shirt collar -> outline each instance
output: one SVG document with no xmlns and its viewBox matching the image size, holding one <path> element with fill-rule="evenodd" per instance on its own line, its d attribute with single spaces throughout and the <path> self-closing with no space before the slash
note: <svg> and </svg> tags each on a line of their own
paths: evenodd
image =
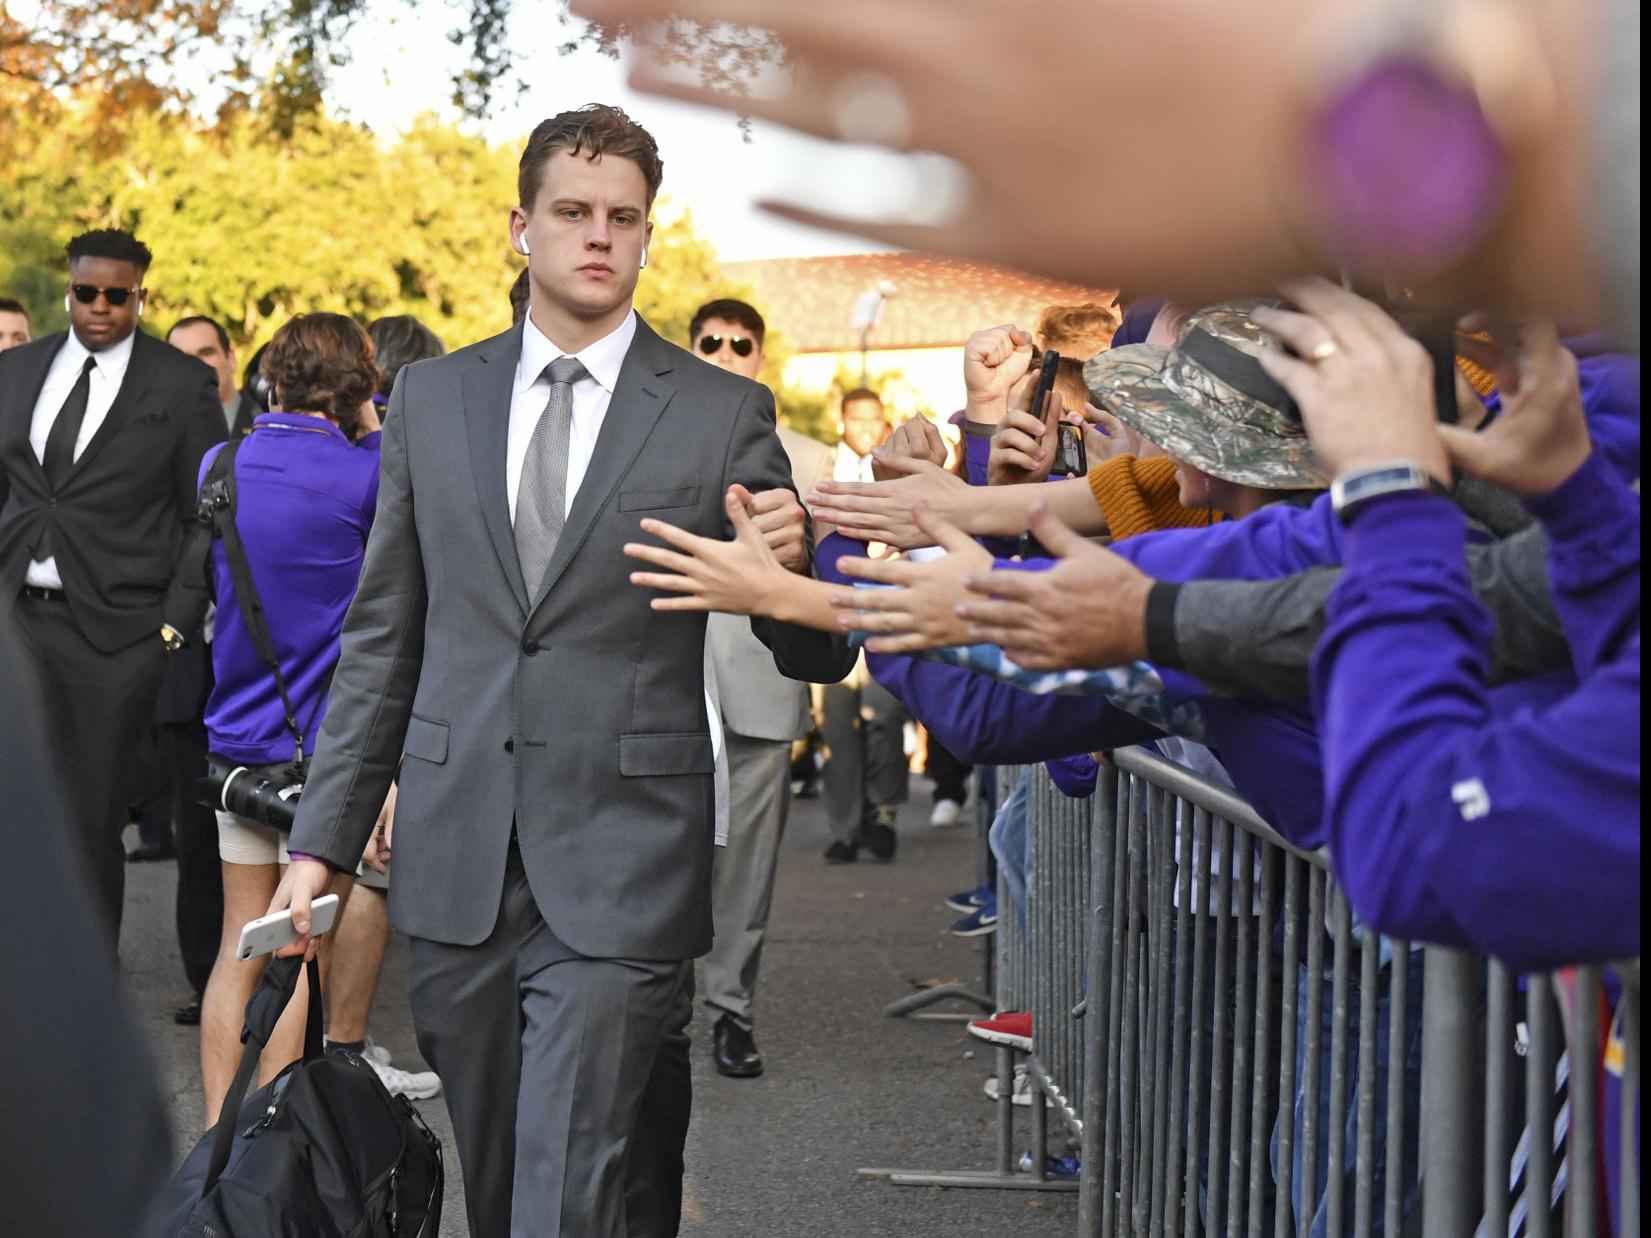
<svg viewBox="0 0 1651 1238">
<path fill-rule="evenodd" d="M 589 375 L 611 395 L 615 390 L 622 365 L 636 333 L 636 316 L 632 310 L 614 331 L 572 355 L 583 364 Z M 542 376 L 545 369 L 552 361 L 568 354 L 539 330 L 529 314 L 523 321 L 523 339 L 517 377 L 517 391 L 526 391 Z"/>
<path fill-rule="evenodd" d="M 90 357 L 95 360 L 97 369 L 102 376 L 117 383 L 123 380 L 132 355 L 136 331 L 114 345 L 95 353 L 86 348 L 71 328 L 67 333 L 63 351 L 77 372 L 83 366 L 86 358 Z"/>
<path fill-rule="evenodd" d="M 340 428 L 329 420 L 302 413 L 284 413 L 268 412 L 255 417 L 254 428 L 269 427 L 293 430 L 316 432 L 322 432 L 348 443 L 348 439 Z"/>
</svg>

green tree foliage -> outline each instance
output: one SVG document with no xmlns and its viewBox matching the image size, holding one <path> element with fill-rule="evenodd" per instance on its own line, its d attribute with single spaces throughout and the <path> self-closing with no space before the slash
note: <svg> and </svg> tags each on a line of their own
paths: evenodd
<svg viewBox="0 0 1651 1238">
<path fill-rule="evenodd" d="M 82 138 L 94 119 L 86 115 L 18 140 L 22 148 L 0 167 L 0 289 L 27 302 L 44 331 L 62 326 L 63 244 L 86 227 L 121 226 L 136 232 L 155 252 L 148 323 L 160 331 L 184 314 L 207 314 L 224 323 L 245 357 L 293 314 L 327 308 L 367 321 L 385 314 L 414 313 L 454 348 L 495 333 L 509 324 L 508 290 L 523 262 L 507 247 L 505 219 L 515 197 L 516 148 L 497 147 L 426 117 L 390 144 L 357 126 L 313 117 L 278 141 L 254 114 L 209 129 L 178 117 L 152 113 L 123 122 L 118 155 L 88 156 Z M 636 303 L 658 330 L 682 344 L 693 309 L 708 298 L 745 292 L 723 280 L 713 248 L 686 214 L 663 203 Z"/>
</svg>

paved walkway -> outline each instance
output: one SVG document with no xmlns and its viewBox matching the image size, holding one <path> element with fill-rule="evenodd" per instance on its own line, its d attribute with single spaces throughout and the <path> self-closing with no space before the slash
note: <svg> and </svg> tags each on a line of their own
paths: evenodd
<svg viewBox="0 0 1651 1238">
<path fill-rule="evenodd" d="M 900 855 L 894 863 L 826 867 L 819 858 L 828 839 L 818 801 L 798 801 L 785 845 L 758 1009 L 758 1038 L 769 1068 L 761 1079 L 734 1081 L 717 1076 L 705 1055 L 710 1026 L 702 1011 L 695 1023 L 695 1113 L 687 1152 L 688 1176 L 684 1235 L 696 1238 L 837 1238 L 859 1236 L 1065 1238 L 1076 1231 L 1076 1196 L 903 1188 L 855 1178 L 857 1167 L 987 1168 L 995 1143 L 994 1108 L 980 1090 L 991 1063 L 957 1023 L 890 1021 L 879 1014 L 884 1003 L 912 991 L 912 981 L 974 977 L 978 947 L 945 933 L 954 916 L 940 902 L 946 893 L 972 883 L 972 840 L 967 829 L 929 829 L 926 783 L 914 780 L 914 803 L 902 812 Z M 200 1104 L 196 1030 L 175 1027 L 169 1013 L 186 996 L 172 933 L 173 864 L 130 865 L 123 957 L 131 996 L 161 1063 L 179 1154 L 195 1138 Z M 372 1033 L 407 1067 L 418 1063 L 405 989 L 406 941 L 395 938 L 375 1009 Z M 420 1106 L 449 1149 L 449 1176 L 442 1237 L 465 1238 L 462 1188 L 444 1104 L 439 1099 Z"/>
</svg>

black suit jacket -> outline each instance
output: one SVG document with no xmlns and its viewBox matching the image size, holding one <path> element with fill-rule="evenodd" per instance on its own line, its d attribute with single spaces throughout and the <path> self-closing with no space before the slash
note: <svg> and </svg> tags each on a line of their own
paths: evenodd
<svg viewBox="0 0 1651 1238">
<path fill-rule="evenodd" d="M 10 597 L 22 588 L 33 549 L 49 526 L 54 554 L 74 618 L 93 646 L 110 653 L 159 634 L 165 593 L 172 579 L 182 520 L 195 510 L 198 466 L 206 450 L 227 436 L 214 373 L 203 363 L 139 331 L 122 385 L 102 425 L 87 445 L 60 491 L 52 495 L 44 471 L 28 442 L 33 410 L 53 359 L 67 340 L 64 332 L 0 353 L 0 591 Z"/>
</svg>

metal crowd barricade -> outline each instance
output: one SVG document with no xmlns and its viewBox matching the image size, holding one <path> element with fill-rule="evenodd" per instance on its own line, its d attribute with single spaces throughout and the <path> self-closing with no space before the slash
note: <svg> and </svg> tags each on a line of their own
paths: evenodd
<svg viewBox="0 0 1651 1238">
<path fill-rule="evenodd" d="M 1602 1076 L 1618 1101 L 1609 1140 L 1616 1234 L 1638 1234 L 1638 961 L 1610 969 L 1576 968 L 1519 982 L 1506 968 L 1464 951 L 1412 948 L 1357 926 L 1323 856 L 1291 847 L 1236 795 L 1143 748 L 1117 751 L 1097 790 L 1092 846 L 1080 1220 L 1081 1238 L 1121 1235 L 1303 1235 L 1547 1236 L 1561 1223 L 1567 1238 L 1598 1234 L 1602 1228 Z M 1602 1037 L 1602 989 L 1620 994 L 1610 1037 Z"/>
<path fill-rule="evenodd" d="M 1033 1012 L 1033 1046 L 1024 1063 L 1034 1096 L 1025 1139 L 1018 1142 L 1012 1101 L 1015 1052 L 999 1047 L 995 1166 L 985 1171 L 860 1170 L 860 1174 L 907 1185 L 1070 1191 L 1072 1182 L 1045 1178 L 1050 1113 L 1081 1143 L 1079 1238 L 1160 1235 L 1290 1238 L 1423 1234 L 1424 1238 L 1594 1238 L 1608 1227 L 1621 1238 L 1638 1233 L 1639 961 L 1522 977 L 1477 954 L 1384 938 L 1357 924 L 1323 854 L 1294 848 L 1234 793 L 1143 747 L 1114 752 L 1091 801 L 1064 797 L 1040 768 L 1032 767 L 1027 823 L 1029 859 L 1024 926 L 1000 871 L 994 998 L 997 1009 Z M 997 770 L 1000 801 L 1028 774 L 1023 766 Z"/>
</svg>

